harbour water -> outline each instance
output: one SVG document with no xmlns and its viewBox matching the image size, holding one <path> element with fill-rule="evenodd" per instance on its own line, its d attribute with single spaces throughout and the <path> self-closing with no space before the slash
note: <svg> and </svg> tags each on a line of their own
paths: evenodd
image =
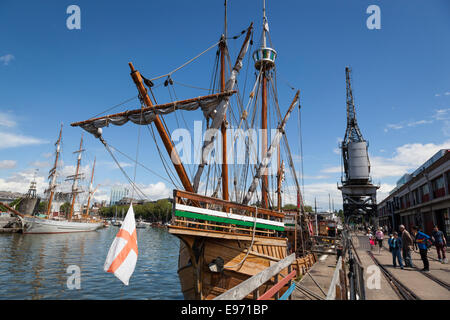
<svg viewBox="0 0 450 320">
<path fill-rule="evenodd" d="M 118 227 L 110 227 L 93 232 L 65 234 L 0 234 L 0 300 L 11 299 L 103 299 L 107 300 L 116 299 L 183 299 L 177 273 L 179 246 L 179 240 L 164 229 L 155 228 L 137 229 L 139 255 L 135 270 L 130 280 L 129 286 L 125 286 L 122 282 L 113 275 L 103 271 L 103 265 L 110 246 L 118 230 Z M 68 272 L 69 266 L 78 266 L 80 271 L 80 289 L 69 289 L 71 282 L 69 278 L 74 272 Z"/>
</svg>

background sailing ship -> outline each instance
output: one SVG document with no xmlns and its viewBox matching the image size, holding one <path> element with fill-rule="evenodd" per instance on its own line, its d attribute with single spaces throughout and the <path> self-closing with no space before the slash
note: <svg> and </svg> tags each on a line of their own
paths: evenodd
<svg viewBox="0 0 450 320">
<path fill-rule="evenodd" d="M 165 157 L 158 146 L 159 155 L 166 171 L 175 188 L 173 195 L 173 216 L 168 231 L 181 240 L 178 272 L 185 299 L 211 299 L 284 258 L 293 251 L 298 255 L 296 266 L 315 260 L 311 254 L 307 254 L 309 222 L 304 210 L 299 181 L 285 131 L 289 117 L 295 108 L 300 112 L 300 91 L 296 93 L 288 108 L 283 113 L 278 103 L 275 59 L 278 53 L 272 48 L 264 3 L 263 8 L 263 27 L 259 45 L 253 52 L 255 79 L 247 99 L 236 83 L 247 53 L 253 49 L 253 23 L 239 35 L 229 38 L 227 32 L 226 3 L 225 4 L 225 29 L 218 42 L 178 68 L 162 76 L 147 79 L 129 63 L 132 78 L 138 90 L 141 108 L 72 123 L 72 126 L 79 126 L 100 140 L 123 173 L 136 194 L 142 197 L 147 196 L 121 166 L 116 156 L 117 152 L 125 154 L 109 144 L 103 134 L 103 129 L 111 124 L 121 126 L 130 121 L 138 125 L 138 148 L 140 143 L 141 126 L 146 126 L 157 146 L 158 142 L 153 129 L 154 124 L 167 152 Z M 171 96 L 177 96 L 175 89 L 177 83 L 174 74 L 213 48 L 217 48 L 209 95 L 161 104 L 157 103 L 157 88 L 167 88 Z M 203 143 L 196 152 L 199 157 L 199 165 L 183 162 L 169 132 L 165 117 L 175 116 L 178 124 L 178 113 L 183 119 L 183 112 L 195 112 L 199 109 L 202 113 L 203 127 L 208 130 L 220 130 L 221 135 L 206 135 Z M 227 42 L 231 39 L 235 40 L 245 33 L 245 39 L 234 63 L 232 64 Z M 293 195 L 297 202 L 297 209 L 287 217 L 286 222 L 290 227 L 286 228 L 283 207 L 283 199 Z M 261 129 L 260 154 L 256 146 L 257 138 L 243 133 L 253 129 Z M 128 157 L 138 166 L 151 171 L 148 167 L 139 162 L 137 158 Z M 269 165 L 276 163 L 276 174 L 270 175 Z M 249 54 L 246 70 L 248 74 L 250 62 Z M 229 160 L 241 158 L 242 162 Z M 194 84 L 182 84 L 194 88 Z M 244 148 L 236 147 L 240 142 Z M 285 172 L 285 162 L 289 170 Z"/>
<path fill-rule="evenodd" d="M 65 233 L 94 231 L 104 226 L 104 222 L 99 219 L 94 218 L 89 215 L 89 210 L 91 198 L 93 194 L 92 186 L 95 164 L 95 160 L 93 166 L 90 183 L 86 215 L 82 211 L 82 207 L 77 204 L 77 197 L 84 191 L 77 185 L 83 176 L 80 170 L 83 148 L 83 138 L 81 138 L 79 149 L 73 153 L 78 154 L 75 174 L 67 177 L 65 181 L 73 181 L 72 188 L 70 210 L 66 218 L 55 217 L 52 204 L 56 193 L 57 185 L 58 164 L 60 160 L 62 132 L 62 124 L 58 139 L 55 144 L 56 148 L 54 165 L 49 172 L 49 187 L 45 193 L 49 195 L 46 214 L 42 215 L 36 212 L 37 203 L 36 190 L 36 185 L 32 182 L 29 193 L 21 202 L 25 202 L 16 210 L 3 203 L 0 204 L 6 207 L 20 218 L 22 225 L 23 233 L 34 234 Z"/>
</svg>

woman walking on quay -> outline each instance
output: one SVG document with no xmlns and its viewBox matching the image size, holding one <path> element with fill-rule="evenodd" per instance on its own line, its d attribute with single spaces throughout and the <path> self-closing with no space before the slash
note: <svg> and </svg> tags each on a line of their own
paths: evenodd
<svg viewBox="0 0 450 320">
<path fill-rule="evenodd" d="M 379 227 L 377 232 L 376 233 L 376 239 L 378 243 L 379 247 L 379 254 L 381 251 L 382 245 L 384 237 L 384 234 L 381 227 Z"/>
</svg>

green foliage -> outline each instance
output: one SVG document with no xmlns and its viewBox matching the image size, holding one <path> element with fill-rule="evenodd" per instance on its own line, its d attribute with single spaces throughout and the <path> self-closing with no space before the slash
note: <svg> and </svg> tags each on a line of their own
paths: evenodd
<svg viewBox="0 0 450 320">
<path fill-rule="evenodd" d="M 18 198 L 14 200 L 8 205 L 13 208 L 21 202 L 22 198 Z"/>
<path fill-rule="evenodd" d="M 282 209 L 285 210 L 296 210 L 297 208 L 297 206 L 293 204 L 287 204 L 283 206 Z"/>
<path fill-rule="evenodd" d="M 46 201 L 41 201 L 38 206 L 38 212 L 41 213 L 45 213 L 47 212 L 48 202 Z"/>
<path fill-rule="evenodd" d="M 70 212 L 71 204 L 69 202 L 65 202 L 65 203 L 61 205 L 60 210 L 60 212 L 63 212 L 67 214 Z"/>
<path fill-rule="evenodd" d="M 155 202 L 156 203 L 133 204 L 133 209 L 135 214 L 135 218 L 138 219 L 142 218 L 143 220 L 158 221 L 166 222 L 171 219 L 172 210 L 172 206 L 171 202 L 166 199 L 162 199 Z M 125 215 L 129 208 L 129 205 L 116 205 L 109 207 L 103 207 L 99 209 L 99 214 L 104 217 L 114 218 L 117 208 L 117 218 L 122 218 L 122 210 Z"/>
<path fill-rule="evenodd" d="M 297 208 L 297 206 L 293 204 L 288 204 L 284 205 L 282 209 L 285 210 L 296 210 Z M 304 206 L 305 212 L 313 212 L 312 207 L 307 205 Z"/>
</svg>

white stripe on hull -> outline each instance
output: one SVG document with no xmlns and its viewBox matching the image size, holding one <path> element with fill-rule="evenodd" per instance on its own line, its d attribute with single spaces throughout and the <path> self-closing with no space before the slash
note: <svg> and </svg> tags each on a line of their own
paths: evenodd
<svg viewBox="0 0 450 320">
<path fill-rule="evenodd" d="M 254 223 L 255 219 L 254 217 L 246 216 L 219 211 L 207 209 L 190 206 L 179 204 L 175 204 L 175 209 L 185 211 L 208 215 L 245 221 Z M 275 226 L 284 227 L 284 223 L 276 221 L 258 218 L 257 217 L 256 223 L 266 224 Z"/>
<path fill-rule="evenodd" d="M 102 227 L 104 225 L 101 223 L 71 222 L 67 221 L 63 221 L 51 220 L 36 218 L 24 217 L 26 226 L 24 229 L 24 233 L 30 234 L 35 233 L 62 233 L 81 232 L 94 231 Z"/>
</svg>

